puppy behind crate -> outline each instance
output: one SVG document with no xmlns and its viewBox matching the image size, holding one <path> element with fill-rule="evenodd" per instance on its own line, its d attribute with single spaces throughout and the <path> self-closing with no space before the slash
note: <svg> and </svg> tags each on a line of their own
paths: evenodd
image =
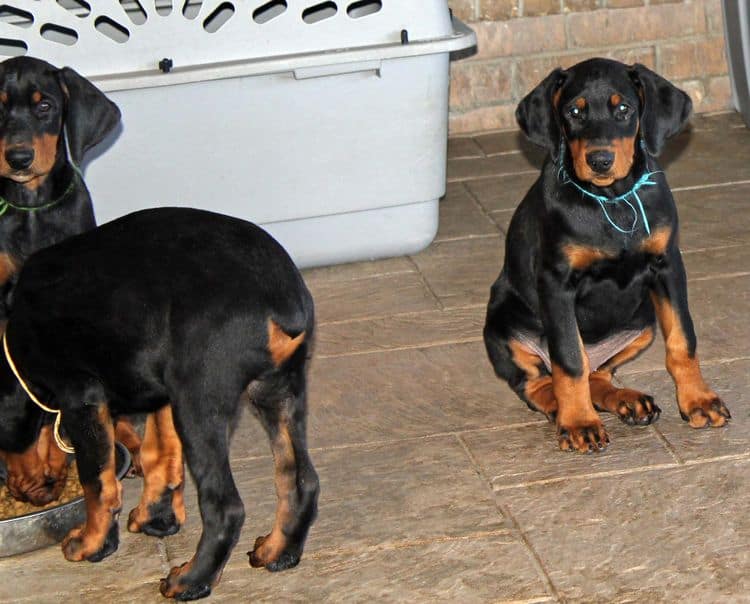
<svg viewBox="0 0 750 604">
<path fill-rule="evenodd" d="M 678 217 L 672 193 L 656 160 L 667 138 L 682 130 L 693 106 L 688 95 L 648 68 L 599 58 L 587 60 L 567 69 L 555 69 L 518 104 L 516 120 L 530 140 L 548 150 L 541 174 L 514 212 L 508 231 L 503 269 L 491 289 L 483 337 L 492 366 L 528 406 L 556 422 L 559 448 L 584 452 L 604 450 L 610 439 L 596 410 L 612 413 L 628 424 L 644 425 L 656 420 L 661 412 L 651 396 L 635 390 L 617 387 L 612 381 L 615 370 L 651 345 L 657 319 L 666 345 L 666 366 L 675 383 L 680 414 L 692 427 L 723 426 L 731 418 L 727 407 L 703 379 L 696 354 L 696 338 L 688 306 L 685 270 L 678 245 Z"/>
<path fill-rule="evenodd" d="M 247 399 L 271 439 L 278 504 L 273 531 L 256 540 L 249 562 L 276 572 L 298 564 L 308 531 L 316 513 L 319 482 L 306 447 L 306 369 L 314 324 L 313 301 L 302 277 L 282 247 L 259 227 L 243 221 L 199 210 L 164 208 L 136 212 L 34 254 L 24 265 L 13 293 L 0 366 L 0 450 L 22 451 L 37 437 L 43 411 L 28 398 L 35 398 L 56 411 L 75 451 L 86 504 L 86 524 L 70 532 L 61 545 L 66 559 L 99 561 L 117 550 L 121 487 L 114 474 L 113 413 L 148 412 L 143 445 L 144 485 L 142 500 L 129 514 L 128 530 L 160 536 L 174 533 L 185 519 L 183 455 L 196 484 L 203 530 L 195 555 L 161 582 L 161 594 L 181 600 L 197 599 L 211 593 L 238 538 L 244 519 L 244 508 L 231 474 L 229 459 L 229 427 L 238 410 L 240 398 Z"/>
</svg>

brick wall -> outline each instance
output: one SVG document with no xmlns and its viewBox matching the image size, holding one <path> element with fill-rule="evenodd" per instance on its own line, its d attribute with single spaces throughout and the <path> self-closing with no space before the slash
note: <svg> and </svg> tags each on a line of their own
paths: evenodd
<svg viewBox="0 0 750 604">
<path fill-rule="evenodd" d="M 640 62 L 655 70 L 688 92 L 693 99 L 696 113 L 729 109 L 731 105 L 731 90 L 725 54 L 721 0 L 448 0 L 453 12 L 476 31 L 478 40 L 478 53 L 470 58 L 453 62 L 451 68 L 450 129 L 453 134 L 480 130 L 515 128 L 514 110 L 519 100 L 556 66 L 567 67 L 590 56 L 605 56 L 629 63 Z"/>
</svg>

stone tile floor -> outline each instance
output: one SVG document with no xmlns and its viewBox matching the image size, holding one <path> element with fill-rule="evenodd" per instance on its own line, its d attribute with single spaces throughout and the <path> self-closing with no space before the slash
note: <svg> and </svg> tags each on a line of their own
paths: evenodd
<svg viewBox="0 0 750 604">
<path fill-rule="evenodd" d="M 441 205 L 440 231 L 430 248 L 413 256 L 305 271 L 316 300 L 319 320 L 317 351 L 311 370 L 309 441 L 322 484 L 319 518 L 313 528 L 301 565 L 279 575 L 248 567 L 246 553 L 256 536 L 271 528 L 275 502 L 271 460 L 265 436 L 248 412 L 240 421 L 232 449 L 235 476 L 246 505 L 247 523 L 222 580 L 207 602 L 630 602 L 750 602 L 750 199 L 750 133 L 735 114 L 695 118 L 691 130 L 671 141 L 663 160 L 681 212 L 682 245 L 689 275 L 689 293 L 705 374 L 730 407 L 734 419 L 727 429 L 692 430 L 679 418 L 660 343 L 619 372 L 621 381 L 655 394 L 664 412 L 653 427 L 629 427 L 610 417 L 605 420 L 614 442 L 605 453 L 587 456 L 558 451 L 553 426 L 529 410 L 492 374 L 480 336 L 489 288 L 501 265 L 504 232 L 513 209 L 536 175 L 541 157 L 514 133 L 488 133 L 449 141 L 448 192 Z M 178 535 L 162 540 L 122 532 L 119 552 L 99 564 L 67 564 L 56 547 L 0 561 L 0 600 L 6 602 L 161 603 L 157 580 L 193 553 L 201 528 L 193 493 L 188 494 L 188 523 Z M 125 481 L 125 512 L 138 501 L 139 481 Z"/>
</svg>

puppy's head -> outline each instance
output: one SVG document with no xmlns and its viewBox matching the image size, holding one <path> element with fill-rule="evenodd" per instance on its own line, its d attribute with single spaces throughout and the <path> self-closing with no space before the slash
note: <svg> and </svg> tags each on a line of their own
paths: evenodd
<svg viewBox="0 0 750 604">
<path fill-rule="evenodd" d="M 11 371 L 3 353 L 0 351 L 0 459 L 5 463 L 7 474 L 6 483 L 11 494 L 18 500 L 31 502 L 36 505 L 43 505 L 58 498 L 62 492 L 67 474 L 67 456 L 56 446 L 52 425 L 43 425 L 44 415 L 28 398 L 21 390 Z"/>
<path fill-rule="evenodd" d="M 119 122 L 120 114 L 116 106 L 88 81 L 69 68 L 59 69 L 43 61 L 28 57 L 15 57 L 0 63 L 0 177 L 7 178 L 34 190 L 43 182 L 54 166 L 64 155 L 63 133 L 67 132 L 72 160 L 79 164 L 85 151 L 102 140 Z"/>
<path fill-rule="evenodd" d="M 633 165 L 639 136 L 643 139 L 649 153 L 657 156 L 667 138 L 679 132 L 688 119 L 692 106 L 689 96 L 641 64 L 629 66 L 607 59 L 589 59 L 566 70 L 556 69 L 521 101 L 516 111 L 516 118 L 521 128 L 531 141 L 547 148 L 556 161 L 562 147 L 567 148 L 576 178 L 603 188 L 628 175 Z"/>
</svg>

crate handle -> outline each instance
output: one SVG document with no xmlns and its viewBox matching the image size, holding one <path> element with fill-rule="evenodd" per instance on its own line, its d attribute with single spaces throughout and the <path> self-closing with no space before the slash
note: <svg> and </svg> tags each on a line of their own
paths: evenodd
<svg viewBox="0 0 750 604">
<path fill-rule="evenodd" d="M 294 78 L 300 80 L 366 72 L 373 72 L 373 75 L 380 77 L 382 61 L 378 60 L 352 63 L 347 63 L 309 67 L 303 67 L 293 70 Z"/>
</svg>

